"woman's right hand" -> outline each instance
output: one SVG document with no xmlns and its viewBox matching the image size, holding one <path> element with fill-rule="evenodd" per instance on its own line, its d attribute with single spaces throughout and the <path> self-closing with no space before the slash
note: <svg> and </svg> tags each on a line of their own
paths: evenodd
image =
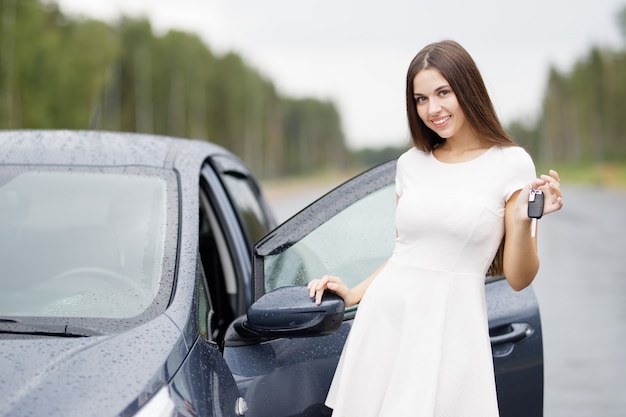
<svg viewBox="0 0 626 417">
<path fill-rule="evenodd" d="M 315 279 L 309 282 L 307 286 L 311 298 L 315 298 L 315 302 L 318 306 L 321 302 L 324 291 L 328 290 L 337 294 L 344 300 L 346 307 L 349 307 L 357 303 L 351 301 L 351 291 L 342 280 L 338 277 L 328 275 L 324 275 L 321 279 Z"/>
</svg>

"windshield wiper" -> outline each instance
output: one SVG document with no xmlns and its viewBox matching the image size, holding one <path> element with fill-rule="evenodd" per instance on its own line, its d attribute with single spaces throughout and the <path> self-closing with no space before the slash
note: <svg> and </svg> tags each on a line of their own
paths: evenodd
<svg viewBox="0 0 626 417">
<path fill-rule="evenodd" d="M 27 322 L 20 319 L 0 317 L 0 334 L 7 334 L 30 335 L 40 336 L 63 337 L 88 337 L 106 334 L 98 330 L 80 326 L 76 326 L 65 323 L 49 323 Z"/>
</svg>

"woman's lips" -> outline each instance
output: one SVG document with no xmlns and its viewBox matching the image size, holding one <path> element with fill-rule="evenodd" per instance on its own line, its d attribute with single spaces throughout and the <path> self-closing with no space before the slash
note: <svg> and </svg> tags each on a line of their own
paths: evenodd
<svg viewBox="0 0 626 417">
<path fill-rule="evenodd" d="M 451 116 L 446 116 L 444 117 L 443 117 L 435 119 L 431 119 L 431 122 L 437 127 L 442 127 L 446 125 L 447 123 L 451 118 Z"/>
</svg>

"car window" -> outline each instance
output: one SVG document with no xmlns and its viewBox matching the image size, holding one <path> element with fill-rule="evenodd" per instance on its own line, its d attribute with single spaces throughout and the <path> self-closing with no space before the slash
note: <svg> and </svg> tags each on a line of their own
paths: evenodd
<svg viewBox="0 0 626 417">
<path fill-rule="evenodd" d="M 328 274 L 339 276 L 346 282 L 348 286 L 352 286 L 365 279 L 381 265 L 391 254 L 395 238 L 395 188 L 390 184 L 357 201 L 328 220 L 283 252 L 264 257 L 265 292 L 282 286 L 295 285 L 304 285 L 312 279 Z"/>
<path fill-rule="evenodd" d="M 0 177 L 0 316 L 10 316 L 127 318 L 139 315 L 151 305 L 161 285 L 165 259 L 168 212 L 168 181 L 158 173 L 154 175 L 139 175 L 127 172 L 83 171 L 75 167 L 71 170 L 35 170 L 1 171 Z"/>
<path fill-rule="evenodd" d="M 391 160 L 357 176 L 331 191 L 276 228 L 256 244 L 253 251 L 253 300 L 257 300 L 267 292 L 282 286 L 293 285 L 303 285 L 312 279 L 328 274 L 341 276 L 350 286 L 365 279 L 390 257 L 395 242 L 395 208 L 396 200 L 394 183 L 397 161 Z"/>
<path fill-rule="evenodd" d="M 244 225 L 250 245 L 257 241 L 267 233 L 268 229 L 261 206 L 247 179 L 231 173 L 227 173 L 222 177 L 240 220 Z"/>
<path fill-rule="evenodd" d="M 228 194 L 229 198 L 237 213 L 238 218 L 245 232 L 249 247 L 251 248 L 253 244 L 268 233 L 275 225 L 272 217 L 265 205 L 258 186 L 249 173 L 242 164 L 231 158 L 224 156 L 218 156 L 212 158 L 211 162 L 217 170 Z"/>
</svg>

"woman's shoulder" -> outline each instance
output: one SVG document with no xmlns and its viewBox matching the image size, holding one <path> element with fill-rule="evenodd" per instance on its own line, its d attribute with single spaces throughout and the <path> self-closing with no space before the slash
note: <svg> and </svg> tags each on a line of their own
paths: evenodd
<svg viewBox="0 0 626 417">
<path fill-rule="evenodd" d="M 514 145 L 512 146 L 498 146 L 500 152 L 498 153 L 502 156 L 498 163 L 498 168 L 502 174 L 503 179 L 517 178 L 521 177 L 529 181 L 536 176 L 536 170 L 534 162 L 530 154 L 521 146 Z"/>
<path fill-rule="evenodd" d="M 517 145 L 506 146 L 496 145 L 497 152 L 493 153 L 500 156 L 499 161 L 502 165 L 512 168 L 515 167 L 534 166 L 533 160 L 529 153 L 522 147 Z"/>
<path fill-rule="evenodd" d="M 523 160 L 532 159 L 527 151 L 523 147 L 516 145 L 511 145 L 507 146 L 503 145 L 496 145 L 495 147 L 498 149 L 503 157 L 509 160 Z"/>
<path fill-rule="evenodd" d="M 431 152 L 426 152 L 421 150 L 414 147 L 411 147 L 399 156 L 397 160 L 397 170 L 400 174 L 400 172 L 415 171 L 416 167 L 423 167 L 427 165 L 428 157 Z"/>
<path fill-rule="evenodd" d="M 536 171 L 534 163 L 529 153 L 522 146 L 513 145 L 511 146 L 498 146 L 500 152 L 497 152 L 502 156 L 495 167 L 498 171 L 500 180 L 503 187 L 503 194 L 504 202 L 508 200 L 514 192 L 521 189 L 536 177 Z"/>
<path fill-rule="evenodd" d="M 399 156 L 398 161 L 412 160 L 416 160 L 428 158 L 430 154 L 430 152 L 423 151 L 415 147 L 411 147 Z"/>
</svg>

